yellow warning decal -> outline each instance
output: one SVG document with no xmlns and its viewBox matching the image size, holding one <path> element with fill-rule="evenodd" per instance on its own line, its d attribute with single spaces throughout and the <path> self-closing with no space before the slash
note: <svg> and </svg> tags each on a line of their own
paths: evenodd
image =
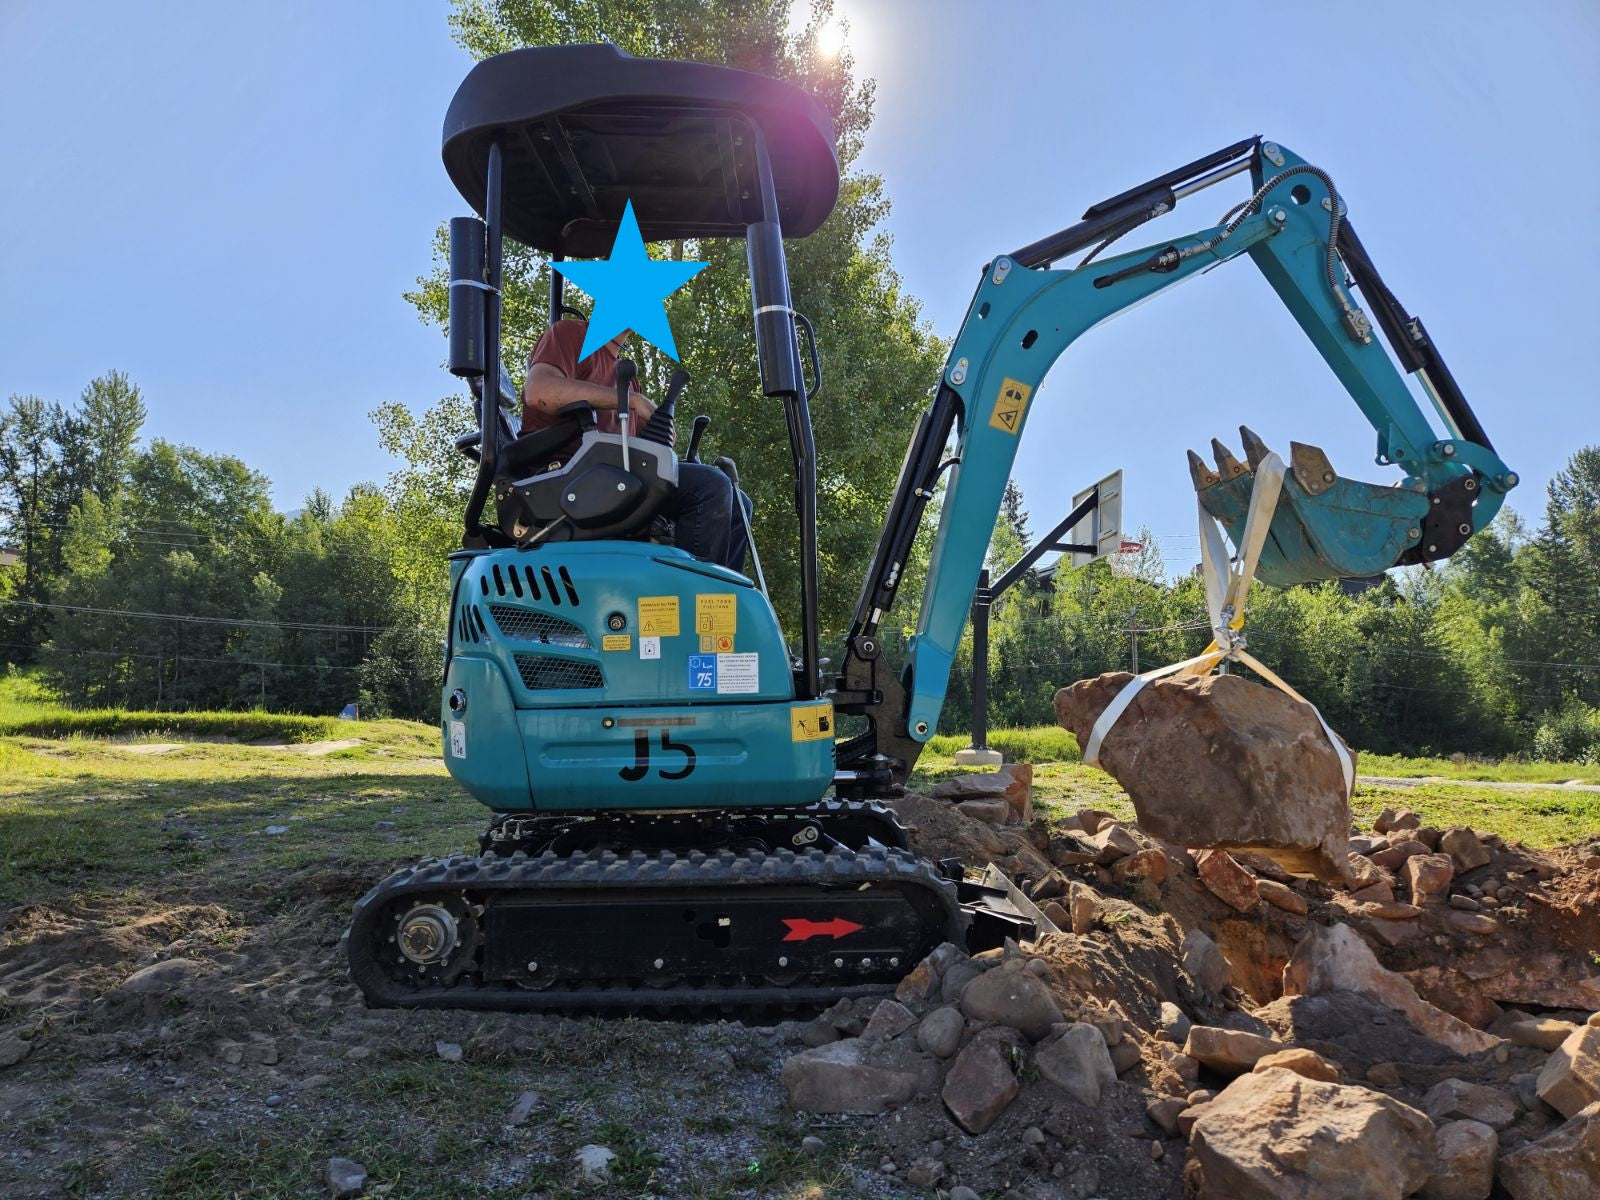
<svg viewBox="0 0 1600 1200">
<path fill-rule="evenodd" d="M 632 639 L 630 634 L 614 634 L 602 636 L 602 647 L 604 651 L 627 651 L 631 649 Z"/>
<path fill-rule="evenodd" d="M 833 708 L 831 703 L 791 707 L 791 740 L 797 742 L 827 739 L 832 741 L 834 734 Z"/>
<path fill-rule="evenodd" d="M 699 640 L 701 654 L 730 653 L 734 651 L 734 639 L 731 635 L 723 634 L 718 635 L 710 634 L 701 634 Z"/>
<path fill-rule="evenodd" d="M 680 606 L 678 596 L 641 596 L 638 600 L 639 633 L 641 637 L 677 637 L 680 632 Z"/>
<path fill-rule="evenodd" d="M 735 594 L 697 594 L 695 598 L 695 631 L 702 636 L 726 636 L 730 638 L 736 633 L 737 607 Z"/>
<path fill-rule="evenodd" d="M 1002 381 L 993 412 L 988 422 L 989 426 L 1014 435 L 1018 434 L 1033 387 L 1008 377 Z"/>
</svg>

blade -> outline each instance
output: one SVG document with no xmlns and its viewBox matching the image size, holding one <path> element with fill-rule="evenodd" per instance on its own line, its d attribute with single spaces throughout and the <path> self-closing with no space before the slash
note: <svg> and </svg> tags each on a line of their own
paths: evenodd
<svg viewBox="0 0 1600 1200">
<path fill-rule="evenodd" d="M 1196 491 L 1202 491 L 1214 485 L 1220 481 L 1220 476 L 1208 468 L 1200 456 L 1190 449 L 1187 453 L 1190 472 Z"/>
</svg>

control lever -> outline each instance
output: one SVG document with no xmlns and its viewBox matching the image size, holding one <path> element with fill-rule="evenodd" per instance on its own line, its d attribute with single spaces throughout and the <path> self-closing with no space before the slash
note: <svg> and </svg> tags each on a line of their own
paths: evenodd
<svg viewBox="0 0 1600 1200">
<path fill-rule="evenodd" d="M 702 439 L 711 421 L 710 417 L 704 414 L 695 416 L 690 440 L 683 461 L 693 463 L 700 463 L 699 450 Z"/>
<path fill-rule="evenodd" d="M 617 412 L 621 441 L 622 470 L 630 471 L 628 435 L 630 414 L 630 391 L 637 374 L 637 367 L 631 359 L 623 358 L 618 361 L 616 370 Z"/>
<path fill-rule="evenodd" d="M 639 435 L 642 440 L 648 440 L 670 448 L 674 445 L 676 436 L 675 411 L 679 397 L 690 380 L 689 373 L 679 366 L 672 375 L 664 398 L 652 415 Z"/>
</svg>

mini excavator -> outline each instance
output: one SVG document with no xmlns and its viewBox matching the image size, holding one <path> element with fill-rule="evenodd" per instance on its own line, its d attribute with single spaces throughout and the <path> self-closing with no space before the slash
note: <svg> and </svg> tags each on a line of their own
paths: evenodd
<svg viewBox="0 0 1600 1200">
<path fill-rule="evenodd" d="M 1378 433 L 1377 462 L 1399 468 L 1392 487 L 1346 480 L 1317 448 L 1295 444 L 1257 575 L 1278 587 L 1445 559 L 1492 519 L 1516 478 L 1496 454 L 1424 327 L 1391 293 L 1361 245 L 1330 175 L 1277 144 L 1252 136 L 1090 207 L 1078 223 L 987 263 L 932 399 L 916 424 L 836 670 L 825 681 L 818 633 L 817 475 L 809 405 L 822 379 L 812 325 L 792 307 L 783 239 L 809 236 L 833 210 L 840 182 L 833 127 L 823 104 L 792 84 L 720 66 L 637 58 L 605 44 L 527 48 L 480 61 L 459 87 L 444 122 L 443 163 L 474 215 L 450 221 L 450 370 L 478 393 L 479 426 L 456 443 L 477 464 L 460 550 L 450 556 L 450 625 L 441 710 L 444 758 L 453 777 L 493 813 L 477 854 L 425 860 L 386 877 L 359 902 L 345 940 L 352 976 L 373 1006 L 652 1011 L 807 1006 L 887 990 L 940 942 L 981 946 L 1028 933 L 1026 916 L 946 863 L 920 859 L 890 807 L 936 727 L 964 621 L 1035 392 L 1058 355 L 1092 326 L 1193 275 L 1242 256 L 1254 262 Z M 784 407 L 798 521 L 800 626 L 791 645 L 761 583 L 677 549 L 658 514 L 677 481 L 674 412 L 688 376 L 678 373 L 653 420 L 634 434 L 599 432 L 590 405 L 568 406 L 553 429 L 516 437 L 517 393 L 501 363 L 502 243 L 508 237 L 551 257 L 550 320 L 564 313 L 561 260 L 606 254 L 630 198 L 646 240 L 742 238 L 746 245 L 761 393 Z M 1200 503 L 1239 539 L 1263 445 L 1245 430 L 1243 463 L 1217 444 L 1214 468 L 1189 456 Z M 1216 226 L 1110 256 L 1112 243 L 1189 198 L 1239 176 L 1250 189 Z M 896 664 L 881 641 L 916 533 L 941 482 L 938 529 L 912 639 Z M 1437 434 L 1400 370 L 1416 376 L 1444 429 Z M 702 419 L 686 457 L 697 462 Z M 835 736 L 845 715 L 860 731 Z"/>
</svg>

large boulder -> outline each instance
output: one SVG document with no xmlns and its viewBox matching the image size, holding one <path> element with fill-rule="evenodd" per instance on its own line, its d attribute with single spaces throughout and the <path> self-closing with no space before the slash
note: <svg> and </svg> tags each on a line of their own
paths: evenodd
<svg viewBox="0 0 1600 1200">
<path fill-rule="evenodd" d="M 1514 1200 L 1593 1200 L 1600 1192 L 1600 1101 L 1586 1106 L 1558 1128 L 1539 1139 L 1501 1156 L 1497 1166 L 1497 1181 Z"/>
<path fill-rule="evenodd" d="M 1209 1102 L 1191 1130 L 1191 1149 L 1204 1175 L 1204 1195 L 1240 1200 L 1400 1200 L 1418 1190 L 1432 1175 L 1436 1166 L 1433 1123 L 1423 1114 L 1387 1096 L 1363 1088 L 1310 1080 L 1285 1069 L 1242 1075 Z"/>
<path fill-rule="evenodd" d="M 860 1038 L 850 1038 L 803 1051 L 787 1059 L 778 1076 L 795 1110 L 829 1114 L 848 1113 L 874 1115 L 912 1099 L 924 1082 L 923 1073 L 883 1052 L 883 1043 L 867 1042 Z"/>
<path fill-rule="evenodd" d="M 1350 811 L 1339 760 L 1313 710 L 1282 693 L 1232 674 L 1199 678 L 1168 678 L 1146 684 L 1101 743 L 1100 763 L 1132 797 L 1143 831 L 1180 844 L 1259 853 L 1297 872 L 1338 880 L 1346 870 Z M 1098 716 L 1134 676 L 1116 671 L 1056 692 L 1056 719 L 1085 743 Z"/>
<path fill-rule="evenodd" d="M 1361 993 L 1391 1008 L 1400 1010 L 1418 1032 L 1464 1056 L 1496 1047 L 1502 1040 L 1472 1027 L 1420 998 L 1410 980 L 1383 967 L 1365 942 L 1348 925 L 1314 926 L 1310 934 L 1296 947 L 1283 973 L 1284 995 L 1314 995 L 1335 990 Z"/>
</svg>

